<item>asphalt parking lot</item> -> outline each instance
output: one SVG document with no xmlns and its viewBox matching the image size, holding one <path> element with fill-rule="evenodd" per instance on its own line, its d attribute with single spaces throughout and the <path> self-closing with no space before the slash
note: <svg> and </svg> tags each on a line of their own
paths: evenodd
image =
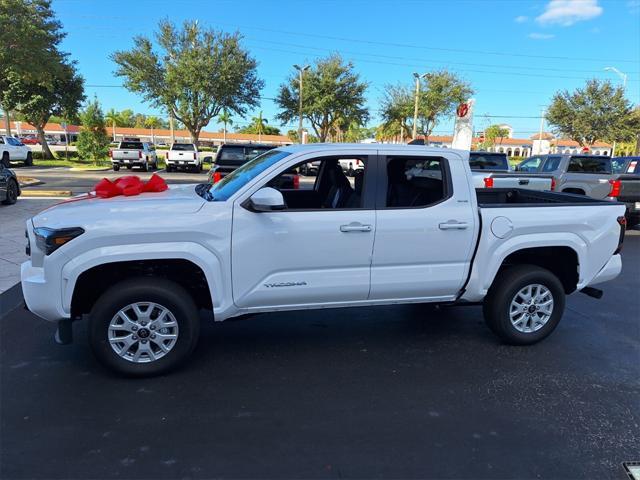
<svg viewBox="0 0 640 480">
<path fill-rule="evenodd" d="M 52 342 L 53 327 L 23 310 L 15 310 L 0 321 L 0 478 L 355 478 L 627 478 L 621 462 L 640 460 L 640 235 L 626 238 L 623 275 L 606 286 L 605 297 L 599 301 L 577 293 L 570 297 L 564 319 L 550 339 L 531 347 L 502 346 L 483 324 L 478 307 L 460 307 L 435 310 L 425 306 L 399 306 L 265 315 L 217 324 L 204 322 L 200 344 L 192 361 L 181 370 L 160 378 L 134 380 L 115 377 L 96 363 L 86 343 L 83 325 L 76 329 L 76 343 L 59 347 Z"/>
</svg>

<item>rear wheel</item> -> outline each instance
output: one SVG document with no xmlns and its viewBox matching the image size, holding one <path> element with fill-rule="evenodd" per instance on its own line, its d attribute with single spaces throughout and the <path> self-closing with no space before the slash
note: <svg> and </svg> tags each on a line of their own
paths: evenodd
<svg viewBox="0 0 640 480">
<path fill-rule="evenodd" d="M 115 171 L 119 171 L 120 169 L 120 165 L 118 164 L 113 164 L 113 170 Z"/>
<path fill-rule="evenodd" d="M 146 159 L 145 161 L 141 166 L 141 170 L 145 172 L 147 172 L 149 170 L 148 165 L 148 163 Z"/>
<path fill-rule="evenodd" d="M 169 173 L 173 171 L 173 167 L 170 164 L 166 164 L 165 169 L 165 171 Z"/>
<path fill-rule="evenodd" d="M 166 279 L 150 277 L 141 277 L 121 282 L 113 286 L 98 299 L 90 314 L 89 342 L 94 353 L 99 360 L 108 367 L 122 374 L 132 376 L 149 376 L 163 373 L 176 367 L 188 357 L 196 346 L 199 334 L 199 322 L 198 311 L 192 297 L 183 287 Z"/>
<path fill-rule="evenodd" d="M 33 157 L 31 152 L 28 152 L 27 156 L 24 163 L 25 166 L 32 166 L 33 164 Z"/>
<path fill-rule="evenodd" d="M 4 152 L 2 156 L 2 162 L 5 167 L 9 168 L 10 166 L 10 160 L 8 152 Z"/>
<path fill-rule="evenodd" d="M 498 274 L 485 299 L 483 309 L 485 320 L 490 329 L 504 341 L 514 345 L 526 345 L 535 343 L 545 338 L 555 329 L 563 314 L 565 303 L 565 292 L 560 280 L 550 271 L 534 265 L 518 265 L 504 270 Z"/>
<path fill-rule="evenodd" d="M 18 184 L 15 179 L 11 178 L 7 185 L 6 198 L 2 203 L 6 205 L 11 205 L 17 203 L 18 193 Z"/>
</svg>

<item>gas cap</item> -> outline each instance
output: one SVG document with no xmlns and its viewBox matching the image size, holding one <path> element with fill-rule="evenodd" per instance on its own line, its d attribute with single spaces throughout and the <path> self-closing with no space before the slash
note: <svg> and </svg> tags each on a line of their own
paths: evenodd
<svg viewBox="0 0 640 480">
<path fill-rule="evenodd" d="M 513 224 L 509 218 L 501 216 L 494 219 L 491 224 L 491 230 L 493 234 L 497 237 L 502 239 L 506 238 L 511 235 L 513 228 Z"/>
</svg>

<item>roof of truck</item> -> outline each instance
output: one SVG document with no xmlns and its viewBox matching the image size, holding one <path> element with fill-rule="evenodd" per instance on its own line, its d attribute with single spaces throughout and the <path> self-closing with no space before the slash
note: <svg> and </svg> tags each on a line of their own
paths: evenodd
<svg viewBox="0 0 640 480">
<path fill-rule="evenodd" d="M 426 152 L 438 156 L 445 152 L 453 152 L 462 155 L 468 154 L 469 150 L 465 150 L 436 147 L 431 147 L 420 145 L 369 143 L 313 143 L 309 144 L 294 144 L 277 148 L 280 150 L 291 152 L 291 153 L 342 150 L 361 150 L 374 152 L 377 151 L 396 151 L 400 150 L 405 151 L 410 155 L 412 152 L 424 154 Z"/>
</svg>

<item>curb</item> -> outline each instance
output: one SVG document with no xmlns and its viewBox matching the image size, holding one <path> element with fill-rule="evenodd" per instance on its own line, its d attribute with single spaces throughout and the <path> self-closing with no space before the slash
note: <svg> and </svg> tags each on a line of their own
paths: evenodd
<svg viewBox="0 0 640 480">
<path fill-rule="evenodd" d="M 20 196 L 23 197 L 70 197 L 73 193 L 69 190 L 23 190 Z"/>
<path fill-rule="evenodd" d="M 109 167 L 105 167 L 85 168 L 72 167 L 68 169 L 70 170 L 68 171 L 77 172 L 99 172 L 108 171 L 112 169 Z"/>
<path fill-rule="evenodd" d="M 0 319 L 6 315 L 20 306 L 23 302 L 23 295 L 20 282 L 5 291 L 0 294 Z"/>
<path fill-rule="evenodd" d="M 17 176 L 21 188 L 40 185 L 44 184 L 44 182 L 40 180 L 35 178 L 29 177 Z"/>
</svg>

